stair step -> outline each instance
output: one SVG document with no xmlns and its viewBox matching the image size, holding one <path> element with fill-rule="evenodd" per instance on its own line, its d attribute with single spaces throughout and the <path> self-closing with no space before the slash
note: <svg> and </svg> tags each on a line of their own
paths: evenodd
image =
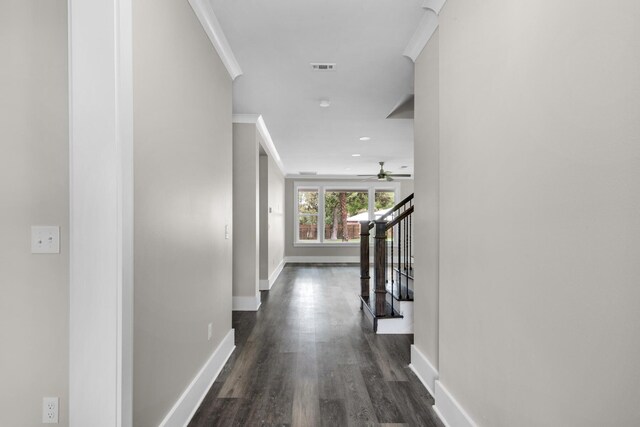
<svg viewBox="0 0 640 427">
<path fill-rule="evenodd" d="M 360 296 L 361 302 L 363 306 L 367 308 L 373 317 L 377 319 L 392 318 L 402 318 L 403 316 L 394 308 L 392 313 L 391 306 L 388 302 L 386 303 L 385 312 L 381 314 L 376 314 L 375 303 L 375 297 L 373 298 Z M 391 312 L 392 314 L 387 314 Z"/>
</svg>

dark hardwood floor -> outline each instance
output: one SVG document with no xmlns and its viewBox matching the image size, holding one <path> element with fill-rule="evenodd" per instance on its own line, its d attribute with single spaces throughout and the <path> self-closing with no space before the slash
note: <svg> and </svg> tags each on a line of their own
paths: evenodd
<svg viewBox="0 0 640 427">
<path fill-rule="evenodd" d="M 399 426 L 442 426 L 431 408 L 432 398 L 409 368 L 411 335 L 375 335 L 358 306 L 359 266 L 287 265 L 270 291 L 262 293 L 262 306 L 258 312 L 233 312 L 233 321 L 237 347 L 191 421 L 190 426 L 256 426 L 260 425 L 323 426 Z"/>
</svg>

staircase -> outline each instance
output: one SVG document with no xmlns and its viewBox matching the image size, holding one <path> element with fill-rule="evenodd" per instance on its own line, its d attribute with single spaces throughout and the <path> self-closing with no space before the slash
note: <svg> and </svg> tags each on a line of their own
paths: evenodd
<svg viewBox="0 0 640 427">
<path fill-rule="evenodd" d="M 375 333 L 413 333 L 413 257 L 412 253 L 413 236 L 412 232 L 413 194 L 411 194 L 383 216 L 373 221 L 361 221 L 360 259 L 361 273 L 361 308 L 372 322 Z M 370 260 L 370 248 L 371 236 L 373 240 L 373 266 Z M 374 278 L 373 288 L 371 282 L 371 274 Z"/>
</svg>

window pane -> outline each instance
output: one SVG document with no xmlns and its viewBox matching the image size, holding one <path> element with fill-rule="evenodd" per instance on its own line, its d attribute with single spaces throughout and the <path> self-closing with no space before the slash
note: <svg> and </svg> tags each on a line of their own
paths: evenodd
<svg viewBox="0 0 640 427">
<path fill-rule="evenodd" d="M 360 230 L 359 221 L 364 220 L 368 220 L 368 191 L 364 190 L 329 190 L 325 192 L 325 225 L 324 236 L 325 242 L 334 242 L 332 243 L 346 242 L 357 243 L 360 239 Z"/>
<path fill-rule="evenodd" d="M 393 191 L 383 190 L 375 190 L 375 215 L 376 219 L 380 218 L 383 215 L 390 209 L 394 207 L 395 201 L 395 194 Z"/>
<path fill-rule="evenodd" d="M 298 205 L 299 213 L 304 214 L 318 214 L 318 190 L 304 190 L 300 189 L 302 190 L 298 190 Z"/>
<path fill-rule="evenodd" d="M 298 241 L 314 241 L 318 239 L 317 215 L 299 215 L 299 232 Z"/>
</svg>

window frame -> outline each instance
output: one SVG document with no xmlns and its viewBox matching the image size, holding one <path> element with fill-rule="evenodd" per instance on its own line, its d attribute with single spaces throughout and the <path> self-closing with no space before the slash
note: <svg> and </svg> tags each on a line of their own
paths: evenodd
<svg viewBox="0 0 640 427">
<path fill-rule="evenodd" d="M 321 199 L 320 197 L 321 191 L 318 186 L 310 185 L 311 186 L 303 185 L 295 188 L 294 192 L 295 224 L 294 222 L 295 233 L 295 240 L 301 242 L 311 244 L 316 244 L 320 242 L 320 223 L 321 213 L 323 214 L 324 210 L 321 206 Z M 318 203 L 317 212 L 314 214 L 300 214 L 299 207 L 299 191 L 306 191 L 310 192 L 317 191 L 318 195 Z M 301 216 L 316 217 L 317 219 L 316 223 L 317 229 L 317 238 L 314 240 L 299 240 L 300 218 Z"/>
<path fill-rule="evenodd" d="M 394 202 L 398 203 L 400 194 L 400 183 L 396 181 L 392 182 L 381 182 L 377 181 L 367 182 L 323 181 L 294 181 L 293 194 L 294 234 L 293 247 L 352 247 L 359 246 L 360 242 L 347 242 L 343 243 L 331 242 L 325 242 L 325 191 L 344 190 L 367 191 L 368 195 L 368 208 L 369 218 L 373 218 L 375 210 L 375 191 L 381 191 L 394 192 Z M 318 190 L 318 211 L 317 232 L 318 238 L 315 240 L 299 240 L 299 223 L 300 217 L 298 201 L 298 194 L 299 190 Z"/>
</svg>

